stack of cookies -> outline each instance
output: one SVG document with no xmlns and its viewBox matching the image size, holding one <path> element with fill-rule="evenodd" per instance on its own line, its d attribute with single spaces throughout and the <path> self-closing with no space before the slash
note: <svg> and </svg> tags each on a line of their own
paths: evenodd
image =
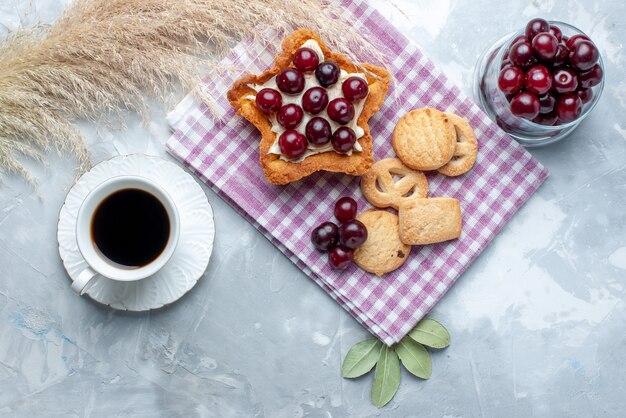
<svg viewBox="0 0 626 418">
<path fill-rule="evenodd" d="M 457 199 L 446 197 L 428 198 L 429 187 L 424 171 L 434 171 L 449 176 L 459 176 L 470 170 L 476 159 L 478 148 L 477 141 L 472 129 L 466 121 L 456 115 L 429 108 L 412 110 L 400 119 L 393 133 L 393 147 L 398 157 L 379 160 L 361 179 L 361 190 L 368 201 L 377 208 L 394 208 L 398 215 L 387 211 L 372 209 L 360 214 L 357 218 L 366 226 L 369 234 L 366 242 L 354 252 L 354 260 L 362 269 L 380 276 L 398 268 L 406 261 L 413 245 L 426 245 L 458 238 L 461 234 L 462 222 L 460 203 Z"/>
</svg>

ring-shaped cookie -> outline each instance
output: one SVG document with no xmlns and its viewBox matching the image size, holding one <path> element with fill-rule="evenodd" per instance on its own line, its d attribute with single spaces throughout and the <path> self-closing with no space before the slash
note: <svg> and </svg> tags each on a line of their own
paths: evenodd
<svg viewBox="0 0 626 418">
<path fill-rule="evenodd" d="M 456 133 L 456 143 L 454 153 L 452 158 L 448 163 L 437 170 L 438 172 L 447 176 L 459 176 L 469 171 L 475 163 L 478 150 L 478 143 L 473 130 L 467 121 L 454 114 L 447 113 L 448 118 L 454 126 Z"/>
<path fill-rule="evenodd" d="M 417 198 L 425 198 L 428 194 L 428 183 L 426 177 L 422 172 L 413 170 L 407 167 L 397 158 L 387 158 L 374 163 L 370 170 L 361 179 L 361 190 L 368 201 L 374 206 L 381 208 L 392 207 L 397 210 L 401 202 Z M 393 181 L 395 176 L 398 181 Z"/>
</svg>

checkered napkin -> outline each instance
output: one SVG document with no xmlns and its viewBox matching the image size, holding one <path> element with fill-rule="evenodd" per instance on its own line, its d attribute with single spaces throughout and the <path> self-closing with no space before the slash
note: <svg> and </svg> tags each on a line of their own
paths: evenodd
<svg viewBox="0 0 626 418">
<path fill-rule="evenodd" d="M 259 164 L 258 145 L 261 136 L 254 127 L 235 113 L 226 100 L 226 92 L 234 80 L 245 72 L 259 73 L 271 66 L 276 50 L 246 41 L 239 44 L 225 59 L 224 64 L 242 71 L 206 80 L 203 87 L 216 98 L 221 120 L 212 119 L 208 108 L 188 97 L 167 117 L 175 131 L 167 143 L 167 150 L 182 162 L 260 231 L 282 252 L 365 327 L 388 345 L 398 342 L 441 298 L 469 265 L 484 249 L 505 224 L 547 177 L 547 172 L 535 159 L 494 124 L 453 84 L 405 37 L 368 4 L 359 0 L 344 1 L 346 18 L 377 45 L 390 63 L 398 85 L 392 86 L 383 106 L 370 121 L 376 159 L 394 156 L 391 141 L 392 130 L 399 118 L 411 109 L 428 106 L 455 113 L 467 119 L 475 130 L 479 143 L 478 161 L 470 172 L 457 178 L 429 175 L 430 196 L 451 196 L 460 200 L 463 214 L 463 231 L 460 239 L 433 245 L 413 248 L 408 260 L 400 269 L 379 278 L 352 266 L 340 273 L 329 268 L 326 255 L 316 251 L 310 243 L 310 232 L 316 225 L 332 219 L 334 202 L 341 196 L 355 197 L 361 209 L 369 208 L 359 189 L 359 178 L 339 174 L 319 173 L 285 187 L 267 184 Z"/>
</svg>

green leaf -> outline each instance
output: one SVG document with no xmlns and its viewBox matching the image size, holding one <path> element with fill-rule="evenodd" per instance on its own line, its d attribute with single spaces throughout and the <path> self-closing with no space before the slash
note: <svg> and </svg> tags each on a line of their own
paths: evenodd
<svg viewBox="0 0 626 418">
<path fill-rule="evenodd" d="M 385 345 L 382 349 L 376 367 L 374 379 L 372 385 L 371 397 L 374 406 L 381 407 L 388 403 L 394 396 L 400 384 L 400 365 L 398 356 L 394 350 Z"/>
<path fill-rule="evenodd" d="M 450 336 L 445 327 L 438 322 L 429 318 L 425 318 L 416 325 L 416 326 L 408 335 L 417 342 L 432 348 L 444 348 L 450 345 Z"/>
<path fill-rule="evenodd" d="M 396 351 L 405 368 L 414 375 L 423 379 L 427 379 L 431 377 L 432 371 L 432 364 L 430 356 L 424 346 L 410 338 L 405 337 L 400 342 L 396 348 Z"/>
<path fill-rule="evenodd" d="M 352 346 L 346 355 L 343 362 L 341 372 L 343 377 L 348 378 L 355 378 L 363 375 L 371 370 L 377 362 L 382 345 L 381 341 L 374 339 L 367 339 Z"/>
</svg>

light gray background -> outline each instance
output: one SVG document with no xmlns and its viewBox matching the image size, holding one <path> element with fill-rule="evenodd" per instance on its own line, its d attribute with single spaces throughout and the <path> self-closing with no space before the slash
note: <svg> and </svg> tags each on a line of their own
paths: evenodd
<svg viewBox="0 0 626 418">
<path fill-rule="evenodd" d="M 33 165 L 33 171 L 41 180 L 41 198 L 19 178 L 5 177 L 0 189 L 0 416 L 216 416 L 298 417 L 431 416 L 439 417 L 622 416 L 626 407 L 626 289 L 626 86 L 624 82 L 626 9 L 622 0 L 503 2 L 494 0 L 450 1 L 374 0 L 373 4 L 414 40 L 465 91 L 470 94 L 473 65 L 482 48 L 537 15 L 568 21 L 588 32 L 600 47 L 606 64 L 607 82 L 603 98 L 587 121 L 566 141 L 532 152 L 552 172 L 549 179 L 430 314 L 449 328 L 454 343 L 448 349 L 433 354 L 433 377 L 423 382 L 403 371 L 401 387 L 394 400 L 380 411 L 369 400 L 371 375 L 354 381 L 340 378 L 340 363 L 349 347 L 369 334 L 252 227 L 205 187 L 214 210 L 218 230 L 211 265 L 194 290 L 178 303 L 163 311 L 136 315 L 112 311 L 73 294 L 57 253 L 56 228 L 58 212 L 73 178 L 74 161 L 51 154 L 47 168 Z M 141 152 L 165 156 L 163 145 L 168 135 L 163 106 L 155 105 L 147 127 L 130 114 L 124 131 L 82 126 L 96 163 L 120 153 Z M 4 0 L 0 1 L 0 34 L 40 19 L 50 23 L 61 14 L 66 1 Z"/>
</svg>

